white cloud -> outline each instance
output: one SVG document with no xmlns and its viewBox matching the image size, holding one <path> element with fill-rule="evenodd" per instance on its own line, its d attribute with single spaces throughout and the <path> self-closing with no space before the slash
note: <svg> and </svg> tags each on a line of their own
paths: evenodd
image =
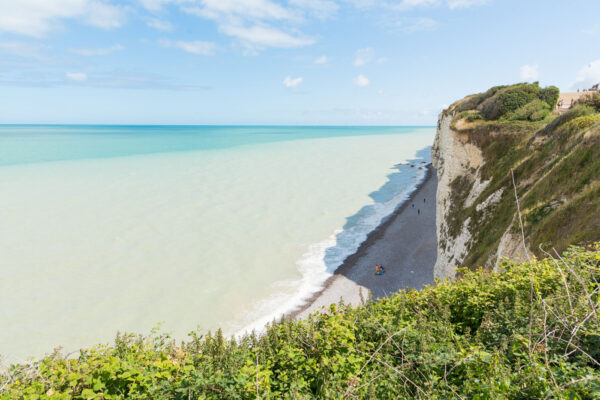
<svg viewBox="0 0 600 400">
<path fill-rule="evenodd" d="M 479 6 L 487 4 L 491 0 L 449 0 L 448 2 L 448 6 L 450 9 L 461 8 L 466 8 L 475 6 Z"/>
<path fill-rule="evenodd" d="M 199 40 L 193 41 L 177 41 L 173 42 L 165 39 L 162 39 L 158 41 L 159 46 L 167 48 L 171 48 L 173 47 L 178 48 L 192 54 L 206 56 L 213 56 L 215 53 L 217 47 L 215 43 L 211 42 L 203 41 Z"/>
<path fill-rule="evenodd" d="M 185 12 L 215 21 L 223 34 L 239 39 L 246 48 L 253 50 L 261 49 L 268 47 L 288 48 L 305 46 L 315 43 L 314 39 L 305 36 L 289 26 L 302 21 L 301 15 L 291 9 L 269 0 L 203 0 L 200 5 L 181 7 Z M 274 24 L 285 22 L 285 27 L 278 27 Z"/>
<path fill-rule="evenodd" d="M 189 53 L 197 55 L 210 56 L 214 55 L 216 48 L 216 44 L 212 42 L 209 42 L 197 40 L 195 41 L 179 41 L 175 42 L 175 46 Z"/>
<path fill-rule="evenodd" d="M 68 79 L 75 82 L 83 82 L 87 81 L 87 74 L 83 72 L 69 72 L 65 75 L 67 79 Z"/>
<path fill-rule="evenodd" d="M 61 19 L 78 19 L 89 25 L 107 29 L 118 27 L 124 24 L 126 15 L 126 7 L 116 6 L 100 0 L 24 0 L 12 1 L 0 1 L 0 31 L 26 35 L 36 37 L 44 36 L 48 32 L 61 26 Z"/>
<path fill-rule="evenodd" d="M 436 21 L 430 18 L 424 17 L 418 18 L 403 18 L 395 22 L 395 26 L 401 30 L 405 32 L 410 33 L 428 30 L 432 29 L 437 25 Z"/>
<path fill-rule="evenodd" d="M 314 40 L 310 38 L 295 37 L 275 28 L 264 25 L 255 25 L 251 27 L 246 27 L 233 24 L 221 26 L 221 31 L 227 35 L 235 37 L 239 39 L 249 47 L 267 47 L 288 48 L 299 47 L 313 44 Z"/>
<path fill-rule="evenodd" d="M 528 82 L 537 81 L 539 76 L 538 67 L 538 65 L 523 65 L 520 70 L 521 79 Z"/>
<path fill-rule="evenodd" d="M 375 53 L 373 49 L 371 48 L 365 48 L 357 50 L 355 58 L 354 65 L 359 67 L 367 64 L 372 61 L 375 57 Z"/>
<path fill-rule="evenodd" d="M 600 59 L 591 62 L 582 68 L 578 73 L 573 87 L 577 89 L 587 89 L 596 84 L 600 82 Z"/>
<path fill-rule="evenodd" d="M 266 0 L 203 0 L 201 6 L 192 6 L 184 7 L 183 10 L 187 12 L 211 19 L 218 20 L 229 17 L 236 17 L 240 19 L 252 19 L 271 20 L 292 19 L 293 15 L 289 10 L 276 3 Z"/>
<path fill-rule="evenodd" d="M 428 6 L 439 5 L 440 0 L 403 0 L 401 1 L 390 5 L 391 8 L 403 10 L 404 9 L 408 9 L 418 7 L 424 7 Z"/>
<path fill-rule="evenodd" d="M 290 76 L 286 76 L 286 77 L 283 81 L 284 86 L 288 87 L 289 88 L 293 88 L 297 87 L 301 82 L 302 84 L 303 79 L 302 77 L 292 78 Z"/>
<path fill-rule="evenodd" d="M 408 9 L 417 7 L 440 6 L 446 6 L 451 9 L 462 8 L 466 8 L 470 7 L 483 5 L 489 2 L 489 0 L 403 0 L 395 4 L 395 8 L 402 9 Z"/>
<path fill-rule="evenodd" d="M 377 59 L 376 63 L 378 64 L 382 64 L 387 62 L 388 60 L 388 58 L 386 57 L 381 57 Z"/>
<path fill-rule="evenodd" d="M 70 51 L 76 54 L 87 56 L 98 56 L 107 55 L 114 52 L 124 50 L 123 46 L 119 44 L 110 47 L 104 48 L 83 48 L 71 49 Z"/>
<path fill-rule="evenodd" d="M 451 9 L 465 8 L 483 5 L 489 3 L 491 0 L 404 0 L 393 2 L 380 2 L 369 0 L 352 0 L 349 2 L 354 3 L 355 7 L 362 8 L 381 5 L 385 8 L 398 11 L 402 11 L 420 7 L 447 7 Z"/>
<path fill-rule="evenodd" d="M 328 63 L 328 59 L 326 55 L 323 55 L 319 57 L 313 62 L 316 64 L 324 64 Z"/>
<path fill-rule="evenodd" d="M 366 77 L 364 75 L 360 74 L 353 80 L 353 84 L 360 87 L 364 87 L 369 85 L 370 84 L 370 80 Z"/>
<path fill-rule="evenodd" d="M 151 18 L 146 21 L 147 26 L 151 27 L 151 28 L 163 31 L 171 31 L 173 28 L 170 22 L 165 20 L 163 20 L 156 18 Z"/>
<path fill-rule="evenodd" d="M 106 29 L 118 28 L 124 24 L 126 15 L 125 8 L 104 3 L 97 1 L 89 1 L 83 16 L 84 20 L 90 25 L 101 28 Z"/>
<path fill-rule="evenodd" d="M 301 8 L 306 9 L 319 18 L 324 19 L 330 16 L 336 12 L 340 8 L 334 1 L 328 0 L 289 0 L 290 4 Z"/>
<path fill-rule="evenodd" d="M 43 58 L 43 47 L 38 44 L 34 43 L 25 42 L 19 41 L 4 41 L 0 43 L 0 52 L 9 54 L 20 57 L 31 58 Z"/>
<path fill-rule="evenodd" d="M 159 11 L 165 4 L 173 2 L 170 0 L 138 0 L 142 5 L 144 7 L 152 11 Z"/>
</svg>

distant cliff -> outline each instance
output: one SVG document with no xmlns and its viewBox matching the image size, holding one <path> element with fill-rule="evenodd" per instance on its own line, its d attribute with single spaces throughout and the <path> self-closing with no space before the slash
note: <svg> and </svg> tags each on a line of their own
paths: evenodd
<svg viewBox="0 0 600 400">
<path fill-rule="evenodd" d="M 453 277 L 458 266 L 495 268 L 501 256 L 521 261 L 532 255 L 543 256 L 545 251 L 562 251 L 570 244 L 586 244 L 600 238 L 600 95 L 589 96 L 558 117 L 551 113 L 555 108 L 559 93 L 556 87 L 540 88 L 537 83 L 495 87 L 484 93 L 469 96 L 453 104 L 439 116 L 437 134 L 432 150 L 432 161 L 438 172 L 437 213 L 438 254 L 434 275 L 439 278 Z M 524 247 L 515 196 L 515 185 L 521 210 L 525 240 Z M 513 187 L 512 172 L 516 181 Z"/>
</svg>

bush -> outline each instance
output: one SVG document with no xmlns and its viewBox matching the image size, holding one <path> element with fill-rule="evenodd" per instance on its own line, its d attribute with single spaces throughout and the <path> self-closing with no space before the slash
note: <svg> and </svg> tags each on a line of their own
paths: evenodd
<svg viewBox="0 0 600 400">
<path fill-rule="evenodd" d="M 512 120 L 521 120 L 538 121 L 542 120 L 547 117 L 550 113 L 550 106 L 546 102 L 536 99 L 523 106 L 513 112 L 506 115 L 506 118 Z"/>
<path fill-rule="evenodd" d="M 588 129 L 597 123 L 600 119 L 600 114 L 592 114 L 590 115 L 581 116 L 571 120 L 563 125 L 561 128 L 564 132 L 571 133 L 576 132 L 583 131 Z"/>
<path fill-rule="evenodd" d="M 588 93 L 580 98 L 575 104 L 586 105 L 592 108 L 597 112 L 600 112 L 600 93 Z"/>
<path fill-rule="evenodd" d="M 542 89 L 538 92 L 538 98 L 546 103 L 550 106 L 550 109 L 554 109 L 557 104 L 560 92 L 558 88 L 554 86 L 549 86 L 549 87 Z"/>
<path fill-rule="evenodd" d="M 487 93 L 495 93 L 479 104 L 477 108 L 488 120 L 496 120 L 525 106 L 529 103 L 537 99 L 542 101 L 548 105 L 550 109 L 554 107 L 557 101 L 559 92 L 557 88 L 552 86 L 540 90 L 538 82 L 531 84 L 526 83 L 503 87 L 498 87 L 490 89 Z M 542 119 L 543 112 L 536 114 L 536 117 Z"/>
<path fill-rule="evenodd" d="M 481 94 L 477 94 L 471 95 L 467 97 L 459 103 L 456 107 L 456 111 L 459 113 L 466 111 L 475 109 L 485 98 L 485 94 L 479 93 Z"/>
<path fill-rule="evenodd" d="M 473 122 L 478 120 L 482 120 L 484 119 L 483 115 L 479 112 L 474 112 L 472 113 L 468 114 L 466 118 L 468 122 Z"/>
<path fill-rule="evenodd" d="M 550 135 L 556 131 L 560 126 L 580 117 L 586 116 L 594 114 L 594 109 L 586 105 L 576 105 L 565 113 L 561 115 L 556 118 L 540 131 L 539 134 L 544 135 Z"/>
</svg>

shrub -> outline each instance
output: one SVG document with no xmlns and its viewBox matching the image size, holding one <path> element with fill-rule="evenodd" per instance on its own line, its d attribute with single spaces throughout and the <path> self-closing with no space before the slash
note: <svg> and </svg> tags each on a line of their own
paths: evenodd
<svg viewBox="0 0 600 400">
<path fill-rule="evenodd" d="M 594 114 L 594 109 L 586 105 L 576 105 L 565 113 L 556 118 L 540 131 L 539 134 L 544 135 L 550 135 L 556 131 L 561 125 L 568 123 L 568 122 L 577 118 L 589 115 Z"/>
<path fill-rule="evenodd" d="M 600 114 L 591 114 L 589 115 L 581 116 L 573 119 L 563 125 L 561 128 L 564 132 L 571 133 L 576 132 L 583 131 L 588 129 L 597 123 L 600 119 Z"/>
<path fill-rule="evenodd" d="M 552 86 L 544 89 L 539 88 L 538 82 L 531 84 L 518 84 L 510 86 L 493 88 L 492 92 L 488 91 L 488 93 L 495 93 L 481 102 L 477 108 L 487 119 L 494 120 L 513 112 L 525 106 L 529 103 L 537 99 L 542 101 L 548 105 L 550 109 L 555 106 L 559 93 L 557 88 Z M 536 114 L 536 117 L 542 119 L 543 112 Z"/>
<path fill-rule="evenodd" d="M 588 93 L 580 98 L 576 103 L 577 104 L 586 105 L 592 108 L 597 112 L 600 112 L 600 93 Z"/>
<path fill-rule="evenodd" d="M 550 106 L 550 109 L 553 109 L 557 104 L 560 92 L 558 88 L 554 86 L 549 86 L 549 87 L 542 89 L 538 92 L 538 98 L 546 103 Z"/>
<path fill-rule="evenodd" d="M 511 113 L 506 114 L 506 118 L 512 120 L 521 120 L 538 121 L 542 120 L 547 117 L 550 113 L 550 106 L 546 102 L 539 99 L 535 99 Z"/>
<path fill-rule="evenodd" d="M 473 122 L 477 120 L 483 120 L 484 118 L 484 117 L 481 113 L 477 111 L 477 112 L 470 113 L 466 118 L 468 122 Z"/>
<path fill-rule="evenodd" d="M 475 109 L 485 98 L 485 94 L 479 93 L 481 94 L 477 94 L 471 95 L 467 97 L 459 103 L 456 107 L 456 111 L 460 113 L 466 111 Z"/>
</svg>

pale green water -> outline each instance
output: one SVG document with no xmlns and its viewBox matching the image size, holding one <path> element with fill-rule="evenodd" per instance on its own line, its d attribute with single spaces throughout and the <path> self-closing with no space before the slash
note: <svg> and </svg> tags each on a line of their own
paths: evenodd
<svg viewBox="0 0 600 400">
<path fill-rule="evenodd" d="M 427 147 L 433 142 L 434 128 L 422 128 L 130 127 L 4 127 L 0 127 L 0 270 L 0 352 L 9 362 L 44 354 L 60 344 L 68 351 L 113 339 L 117 330 L 146 333 L 160 321 L 165 329 L 180 338 L 198 326 L 205 330 L 221 327 L 229 334 L 249 326 L 256 327 L 294 306 L 317 289 L 335 267 L 362 242 L 366 236 L 404 198 L 419 178 L 419 169 L 394 166 L 418 155 L 428 160 Z"/>
</svg>

